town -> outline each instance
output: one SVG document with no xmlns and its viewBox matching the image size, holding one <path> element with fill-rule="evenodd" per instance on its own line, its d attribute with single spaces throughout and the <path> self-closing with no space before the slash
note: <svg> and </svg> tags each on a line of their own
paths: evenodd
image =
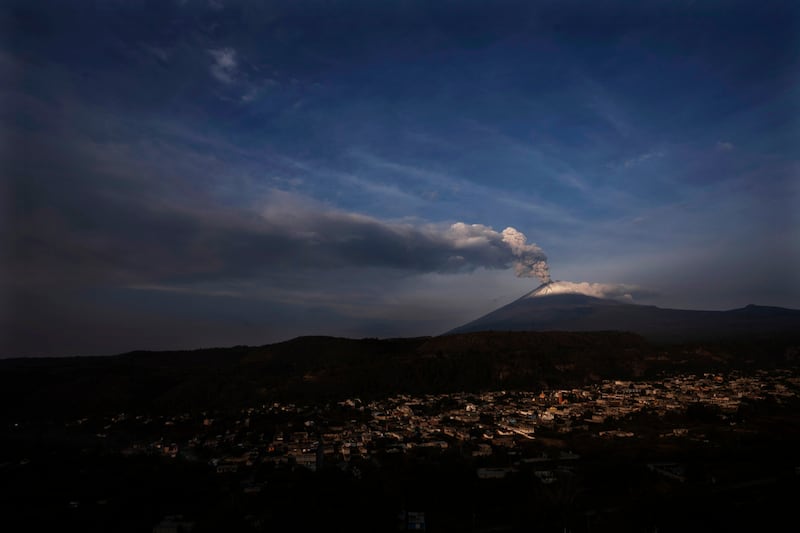
<svg viewBox="0 0 800 533">
<path fill-rule="evenodd" d="M 658 430 L 659 439 L 689 439 L 710 444 L 706 436 L 683 424 L 668 426 L 669 415 L 683 416 L 691 408 L 705 409 L 731 433 L 752 433 L 740 416 L 743 403 L 768 400 L 780 404 L 798 398 L 800 379 L 789 370 L 761 371 L 752 375 L 730 374 L 677 375 L 658 381 L 609 381 L 569 390 L 509 391 L 394 396 L 366 402 L 354 397 L 318 405 L 302 405 L 278 402 L 244 409 L 236 416 L 213 412 L 164 416 L 122 413 L 98 419 L 82 418 L 65 422 L 67 433 L 93 439 L 96 447 L 125 456 L 142 454 L 205 462 L 219 474 L 245 471 L 261 463 L 315 470 L 325 464 L 347 469 L 354 461 L 367 459 L 377 464 L 387 454 L 433 453 L 454 450 L 467 457 L 486 458 L 476 472 L 480 476 L 498 476 L 512 471 L 513 462 L 540 458 L 544 446 L 564 447 L 568 435 L 603 439 L 644 438 L 643 434 L 632 431 L 626 421 L 642 413 L 665 421 L 657 427 L 650 425 L 648 431 Z M 17 429 L 25 421 L 14 422 Z"/>
<path fill-rule="evenodd" d="M 603 380 L 578 388 L 391 395 L 383 398 L 298 402 L 277 401 L 235 410 L 201 410 L 173 414 L 131 413 L 63 419 L 8 420 L 5 441 L 15 449 L 0 466 L 6 482 L 16 490 L 7 506 L 23 520 L 67 521 L 89 530 L 176 531 L 263 531 L 291 527 L 332 527 L 329 522 L 348 524 L 345 531 L 522 531 L 534 522 L 541 531 L 611 531 L 623 523 L 636 530 L 682 530 L 702 511 L 714 525 L 764 524 L 766 519 L 779 520 L 787 511 L 786 501 L 799 492 L 800 468 L 795 454 L 798 435 L 795 415 L 800 397 L 800 376 L 791 368 L 747 372 L 680 373 L 649 380 Z M 36 500 L 42 482 L 54 487 L 47 500 Z M 312 500 L 320 512 L 304 513 Z M 733 500 L 740 502 L 732 513 L 728 506 Z"/>
</svg>

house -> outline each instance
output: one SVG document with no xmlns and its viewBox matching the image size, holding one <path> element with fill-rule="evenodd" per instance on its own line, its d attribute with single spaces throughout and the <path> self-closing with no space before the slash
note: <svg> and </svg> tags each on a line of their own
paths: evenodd
<svg viewBox="0 0 800 533">
<path fill-rule="evenodd" d="M 160 522 L 153 527 L 153 533 L 190 533 L 194 528 L 194 523 L 184 519 L 182 515 L 167 515 Z"/>
<path fill-rule="evenodd" d="M 686 470 L 684 465 L 677 463 L 663 462 L 661 463 L 651 463 L 647 465 L 648 469 L 665 477 L 676 480 L 680 482 L 686 482 Z"/>
<path fill-rule="evenodd" d="M 308 469 L 312 471 L 316 471 L 318 466 L 317 453 L 298 453 L 293 456 L 297 465 Z"/>
<path fill-rule="evenodd" d="M 553 471 L 549 470 L 538 470 L 533 473 L 543 484 L 550 484 L 554 483 L 557 479 Z"/>
<path fill-rule="evenodd" d="M 477 476 L 481 479 L 501 479 L 506 477 L 510 474 L 515 471 L 512 467 L 484 467 L 476 469 Z"/>
</svg>

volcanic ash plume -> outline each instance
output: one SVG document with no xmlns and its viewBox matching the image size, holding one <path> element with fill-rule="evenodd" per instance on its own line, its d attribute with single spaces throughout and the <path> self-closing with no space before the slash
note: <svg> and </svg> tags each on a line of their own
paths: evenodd
<svg viewBox="0 0 800 533">
<path fill-rule="evenodd" d="M 512 227 L 508 227 L 502 232 L 498 232 L 488 226 L 480 224 L 469 224 L 458 222 L 449 227 L 442 236 L 436 234 L 435 239 L 445 238 L 441 242 L 449 249 L 447 253 L 449 263 L 469 267 L 499 268 L 504 269 L 513 266 L 518 277 L 537 277 L 543 284 L 550 281 L 546 255 L 535 243 L 528 243 L 525 235 Z"/>
<path fill-rule="evenodd" d="M 536 277 L 543 283 L 547 283 L 551 281 L 547 262 L 547 258 L 542 249 L 533 243 L 528 244 L 525 235 L 512 227 L 507 227 L 502 233 L 502 241 L 507 244 L 515 257 L 514 266 L 517 277 Z"/>
</svg>

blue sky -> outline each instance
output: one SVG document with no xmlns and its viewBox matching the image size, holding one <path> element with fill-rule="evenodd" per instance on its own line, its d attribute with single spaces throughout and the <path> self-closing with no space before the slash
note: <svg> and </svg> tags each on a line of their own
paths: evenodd
<svg viewBox="0 0 800 533">
<path fill-rule="evenodd" d="M 7 2 L 2 6 L 0 48 L 2 120 L 2 356 L 118 353 L 126 350 L 262 344 L 307 334 L 384 337 L 439 334 L 517 298 L 540 284 L 546 264 L 553 279 L 628 285 L 638 303 L 696 309 L 731 309 L 751 303 L 800 308 L 800 162 L 798 158 L 798 27 L 800 11 L 794 2 L 279 2 L 165 1 Z"/>
</svg>

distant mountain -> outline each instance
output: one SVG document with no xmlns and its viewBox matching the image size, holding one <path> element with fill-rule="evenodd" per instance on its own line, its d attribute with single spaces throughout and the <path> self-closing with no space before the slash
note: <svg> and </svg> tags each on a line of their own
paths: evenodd
<svg viewBox="0 0 800 533">
<path fill-rule="evenodd" d="M 755 306 L 727 311 L 690 311 L 639 305 L 626 301 L 624 291 L 608 292 L 606 286 L 555 281 L 542 286 L 514 302 L 449 333 L 433 337 L 379 339 L 375 338 L 301 337 L 269 345 L 158 352 L 133 352 L 114 356 L 0 359 L 0 419 L 17 421 L 43 417 L 53 419 L 117 413 L 177 413 L 204 409 L 237 410 L 278 400 L 322 402 L 345 397 L 380 398 L 388 394 L 497 390 L 534 390 L 577 386 L 603 379 L 629 379 L 655 377 L 664 372 L 687 372 L 796 366 L 800 361 L 800 310 Z M 624 300 L 597 296 L 618 293 Z"/>
<path fill-rule="evenodd" d="M 513 302 L 446 333 L 450 334 L 483 331 L 620 331 L 636 333 L 651 341 L 666 342 L 723 341 L 727 340 L 800 336 L 800 310 L 752 305 L 728 311 L 707 311 L 672 309 L 636 304 L 629 301 L 598 297 L 590 284 L 555 281 L 544 284 Z"/>
</svg>

